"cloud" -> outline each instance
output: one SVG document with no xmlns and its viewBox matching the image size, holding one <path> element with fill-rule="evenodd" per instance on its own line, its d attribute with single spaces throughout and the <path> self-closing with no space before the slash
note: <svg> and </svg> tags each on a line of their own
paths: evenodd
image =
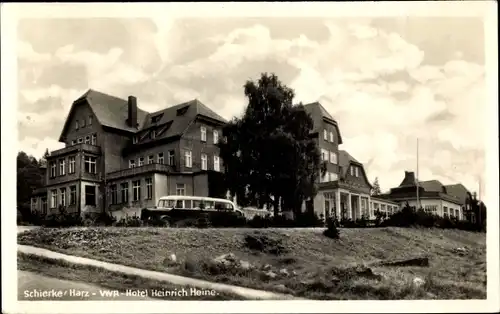
<svg viewBox="0 0 500 314">
<path fill-rule="evenodd" d="M 258 19 L 177 20 L 158 15 L 149 22 L 102 22 L 95 25 L 84 20 L 71 24 L 82 33 L 80 42 L 72 43 L 69 36 L 59 36 L 50 43 L 51 48 L 42 49 L 43 41 L 25 40 L 20 44 L 20 76 L 21 96 L 20 131 L 27 146 L 34 140 L 57 139 L 64 117 L 42 112 L 34 106 L 42 105 L 66 110 L 77 93 L 90 87 L 122 97 L 137 95 L 141 107 L 152 111 L 197 98 L 228 119 L 241 114 L 246 103 L 242 87 L 247 79 L 257 79 L 261 72 L 275 72 L 283 82 L 296 90 L 296 102 L 308 103 L 319 100 L 339 123 L 344 141 L 343 147 L 359 160 L 365 162 L 370 180 L 379 177 L 383 190 L 399 184 L 405 170 L 414 170 L 416 163 L 415 149 L 418 137 L 422 146 L 420 176 L 425 179 L 439 178 L 444 183 L 462 182 L 474 189 L 474 179 L 483 172 L 485 144 L 482 140 L 485 126 L 480 121 L 484 118 L 486 105 L 484 74 L 485 69 L 476 47 L 467 47 L 468 40 L 460 39 L 443 49 L 443 39 L 451 34 L 456 38 L 458 24 L 442 23 L 432 31 L 422 31 L 420 18 L 408 18 L 403 22 L 378 23 L 373 21 L 342 20 Z M 119 39 L 101 40 L 95 30 L 104 28 L 107 23 L 111 24 Z M 51 33 L 52 27 L 37 25 L 36 38 Z M 49 130 L 40 121 L 46 120 L 57 126 L 57 132 Z M 464 36 L 473 36 L 474 32 L 463 32 Z M 29 25 L 25 25 L 24 32 L 28 32 Z M 87 22 L 91 31 L 86 32 Z"/>
</svg>

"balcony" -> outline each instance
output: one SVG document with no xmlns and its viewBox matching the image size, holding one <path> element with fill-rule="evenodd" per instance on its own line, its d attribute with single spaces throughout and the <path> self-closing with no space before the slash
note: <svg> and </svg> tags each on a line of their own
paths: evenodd
<svg viewBox="0 0 500 314">
<path fill-rule="evenodd" d="M 143 166 L 131 168 L 124 169 L 112 172 L 106 174 L 106 180 L 111 180 L 126 177 L 134 176 L 152 172 L 159 173 L 167 173 L 175 171 L 172 166 L 164 164 L 152 163 L 154 164 L 147 164 Z"/>
<path fill-rule="evenodd" d="M 101 147 L 99 146 L 95 146 L 90 144 L 82 143 L 81 143 L 69 146 L 53 151 L 50 153 L 50 157 L 56 157 L 75 152 L 80 151 L 82 151 L 92 153 L 98 155 L 102 154 L 101 153 Z"/>
</svg>

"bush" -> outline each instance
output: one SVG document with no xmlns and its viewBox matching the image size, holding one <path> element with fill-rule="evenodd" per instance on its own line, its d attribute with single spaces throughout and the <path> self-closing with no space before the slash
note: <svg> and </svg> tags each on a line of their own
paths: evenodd
<svg viewBox="0 0 500 314">
<path fill-rule="evenodd" d="M 327 218 L 327 223 L 326 221 L 327 227 L 327 229 L 322 233 L 327 237 L 333 239 L 339 239 L 340 237 L 340 233 L 337 227 L 339 225 L 338 224 L 337 220 L 331 217 L 329 218 Z"/>
<path fill-rule="evenodd" d="M 209 216 L 210 225 L 213 227 L 242 227 L 246 225 L 247 221 L 245 217 L 244 216 L 240 216 L 236 214 L 230 213 L 215 213 L 215 214 Z"/>
<path fill-rule="evenodd" d="M 125 217 L 120 219 L 120 220 L 115 223 L 115 226 L 120 227 L 139 227 L 143 226 L 143 221 L 137 216 L 125 216 Z"/>
</svg>

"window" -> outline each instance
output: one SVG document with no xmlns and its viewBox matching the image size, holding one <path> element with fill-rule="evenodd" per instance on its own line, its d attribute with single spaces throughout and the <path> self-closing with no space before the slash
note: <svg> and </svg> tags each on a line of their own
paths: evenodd
<svg viewBox="0 0 500 314">
<path fill-rule="evenodd" d="M 141 184 L 140 180 L 137 180 L 132 182 L 133 188 L 133 201 L 139 201 L 140 199 L 141 194 L 140 187 L 141 189 L 140 182 Z"/>
<path fill-rule="evenodd" d="M 42 213 L 45 214 L 47 213 L 47 199 L 48 198 L 44 197 L 42 199 Z"/>
<path fill-rule="evenodd" d="M 160 121 L 163 115 L 163 113 L 156 115 L 151 118 L 152 123 L 156 123 Z"/>
<path fill-rule="evenodd" d="M 118 197 L 117 190 L 117 186 L 118 185 L 114 184 L 110 186 L 110 204 L 117 204 L 117 195 Z"/>
<path fill-rule="evenodd" d="M 80 121 L 76 120 L 75 125 L 75 129 L 78 130 L 79 128 L 79 122 Z"/>
<path fill-rule="evenodd" d="M 82 138 L 78 138 L 78 143 L 83 143 L 83 139 Z"/>
<path fill-rule="evenodd" d="M 200 128 L 201 134 L 201 141 L 206 142 L 207 140 L 207 132 L 206 127 L 201 126 L 203 127 Z"/>
<path fill-rule="evenodd" d="M 69 205 L 73 205 L 76 204 L 76 186 L 70 186 L 69 204 Z"/>
<path fill-rule="evenodd" d="M 50 176 L 53 177 L 51 178 L 56 177 L 56 162 L 51 162 L 50 165 L 50 170 L 51 168 Z"/>
<path fill-rule="evenodd" d="M 89 115 L 88 120 L 88 125 L 92 125 L 92 117 L 93 116 Z"/>
<path fill-rule="evenodd" d="M 71 157 L 69 157 L 69 162 L 68 173 L 70 174 L 75 173 L 75 157 L 73 156 Z"/>
<path fill-rule="evenodd" d="M 177 183 L 176 186 L 176 195 L 185 195 L 185 184 L 181 183 Z"/>
<path fill-rule="evenodd" d="M 85 172 L 90 173 L 94 173 L 94 175 L 97 171 L 96 170 L 96 158 L 94 157 L 89 156 L 85 156 L 84 160 L 85 166 Z"/>
<path fill-rule="evenodd" d="M 60 188 L 60 200 L 59 204 L 62 206 L 66 206 L 66 188 Z"/>
<path fill-rule="evenodd" d="M 51 190 L 51 202 L 50 204 L 51 208 L 56 208 L 57 206 L 57 190 Z"/>
<path fill-rule="evenodd" d="M 138 137 L 137 136 L 133 136 L 133 144 L 136 144 L 138 141 Z"/>
<path fill-rule="evenodd" d="M 174 166 L 175 164 L 175 152 L 176 151 L 172 150 L 168 152 L 168 165 Z"/>
<path fill-rule="evenodd" d="M 350 168 L 350 175 L 353 176 L 354 176 L 354 168 L 352 165 Z"/>
<path fill-rule="evenodd" d="M 65 161 L 64 159 L 60 159 L 59 162 L 59 175 L 65 175 Z"/>
<path fill-rule="evenodd" d="M 156 130 L 151 130 L 151 132 L 149 134 L 150 139 L 155 139 L 156 135 Z"/>
<path fill-rule="evenodd" d="M 424 209 L 426 213 L 427 212 L 435 215 L 437 214 L 437 205 L 425 205 Z M 452 214 L 451 212 L 453 211 L 450 211 L 450 214 Z"/>
<path fill-rule="evenodd" d="M 219 135 L 217 130 L 214 130 L 213 133 L 213 143 L 216 144 L 218 143 L 219 139 Z"/>
<path fill-rule="evenodd" d="M 358 177 L 359 177 L 359 168 L 357 167 L 355 167 L 355 176 Z"/>
<path fill-rule="evenodd" d="M 458 209 L 456 209 L 455 212 L 457 219 L 460 219 L 460 213 Z"/>
<path fill-rule="evenodd" d="M 76 140 L 72 140 L 71 145 L 75 145 L 76 144 Z"/>
<path fill-rule="evenodd" d="M 330 142 L 332 142 L 333 144 L 334 140 L 334 133 L 332 132 L 329 133 L 330 137 Z"/>
<path fill-rule="evenodd" d="M 162 164 L 164 163 L 164 154 L 162 153 L 158 153 L 157 163 Z"/>
<path fill-rule="evenodd" d="M 146 199 L 152 199 L 153 189 L 153 185 L 152 178 L 147 178 L 145 179 L 146 183 Z"/>
<path fill-rule="evenodd" d="M 323 149 L 321 149 L 322 159 L 323 161 L 327 161 L 329 160 L 329 156 L 328 156 L 329 154 L 327 150 Z"/>
<path fill-rule="evenodd" d="M 190 151 L 185 151 L 185 167 L 191 168 L 192 166 L 192 152 Z"/>
<path fill-rule="evenodd" d="M 181 116 L 185 114 L 189 108 L 189 105 L 178 109 L 177 108 L 176 114 L 177 112 L 177 116 Z"/>
<path fill-rule="evenodd" d="M 338 179 L 338 175 L 335 173 L 330 173 L 330 181 L 337 181 Z"/>
<path fill-rule="evenodd" d="M 86 185 L 85 188 L 85 205 L 94 206 L 96 206 L 96 186 L 90 185 Z"/>
<path fill-rule="evenodd" d="M 337 164 L 337 154 L 334 152 L 330 152 L 330 162 L 334 164 Z"/>
<path fill-rule="evenodd" d="M 91 144 L 95 146 L 97 145 L 96 134 L 92 134 L 91 139 Z"/>
<path fill-rule="evenodd" d="M 446 217 L 448 216 L 448 209 L 445 205 L 443 208 L 443 216 Z"/>
<path fill-rule="evenodd" d="M 87 126 L 86 125 L 86 121 L 87 120 L 83 119 L 81 125 L 83 127 Z"/>
<path fill-rule="evenodd" d="M 219 156 L 214 156 L 214 170 L 216 171 L 220 171 L 220 160 Z"/>
<path fill-rule="evenodd" d="M 151 155 L 149 156 L 148 157 L 148 164 L 153 164 L 154 162 L 154 157 L 155 156 Z"/>
<path fill-rule="evenodd" d="M 138 161 L 138 167 L 140 167 L 144 165 L 144 157 L 140 157 Z"/>
<path fill-rule="evenodd" d="M 129 168 L 134 168 L 135 166 L 135 160 L 129 160 Z"/>
<path fill-rule="evenodd" d="M 207 155 L 205 154 L 201 154 L 201 169 L 203 170 L 207 170 L 208 166 L 208 164 Z"/>
<path fill-rule="evenodd" d="M 325 129 L 323 132 L 324 136 L 324 140 L 327 141 L 328 139 L 328 131 Z"/>
<path fill-rule="evenodd" d="M 36 211 L 37 207 L 37 198 L 32 198 L 31 201 L 31 209 L 32 213 L 34 211 Z"/>
<path fill-rule="evenodd" d="M 90 136 L 86 136 L 85 139 L 85 144 L 90 144 L 91 140 L 90 141 Z"/>
<path fill-rule="evenodd" d="M 128 182 L 125 182 L 120 184 L 121 196 L 121 202 L 124 203 L 128 203 L 128 198 L 129 200 L 128 193 Z"/>
</svg>

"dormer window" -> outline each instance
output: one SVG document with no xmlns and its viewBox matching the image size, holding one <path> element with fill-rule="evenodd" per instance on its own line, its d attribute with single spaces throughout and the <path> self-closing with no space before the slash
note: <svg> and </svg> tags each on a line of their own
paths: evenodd
<svg viewBox="0 0 500 314">
<path fill-rule="evenodd" d="M 332 142 L 333 144 L 334 140 L 334 133 L 332 132 L 329 133 L 330 137 L 330 142 Z"/>
<path fill-rule="evenodd" d="M 354 176 L 354 166 L 351 166 L 350 168 L 350 172 L 351 176 Z"/>
<path fill-rule="evenodd" d="M 134 168 L 135 166 L 135 160 L 129 160 L 129 168 Z"/>
<path fill-rule="evenodd" d="M 136 144 L 138 141 L 138 137 L 137 136 L 133 136 L 133 140 L 132 138 L 133 144 Z"/>
<path fill-rule="evenodd" d="M 327 141 L 328 141 L 328 131 L 326 130 L 323 131 L 324 135 L 324 140 Z"/>
<path fill-rule="evenodd" d="M 150 139 L 154 139 L 156 136 L 156 130 L 151 130 L 150 135 Z"/>
<path fill-rule="evenodd" d="M 83 118 L 81 127 L 85 127 L 86 125 L 86 120 L 84 119 Z"/>
<path fill-rule="evenodd" d="M 92 125 L 92 117 L 91 114 L 88 118 L 88 125 Z"/>
<path fill-rule="evenodd" d="M 79 122 L 77 119 L 75 122 L 75 129 L 78 130 L 79 128 Z"/>
<path fill-rule="evenodd" d="M 214 144 L 217 144 L 219 140 L 219 135 L 217 130 L 214 130 L 213 133 L 213 140 Z"/>
<path fill-rule="evenodd" d="M 187 106 L 177 109 L 177 116 L 179 116 L 184 115 L 187 111 L 189 107 L 190 106 Z"/>
<path fill-rule="evenodd" d="M 355 167 L 355 177 L 359 177 L 359 167 Z"/>
<path fill-rule="evenodd" d="M 154 123 L 158 123 L 161 119 L 163 115 L 163 113 L 156 115 L 151 118 L 151 122 Z"/>
</svg>

